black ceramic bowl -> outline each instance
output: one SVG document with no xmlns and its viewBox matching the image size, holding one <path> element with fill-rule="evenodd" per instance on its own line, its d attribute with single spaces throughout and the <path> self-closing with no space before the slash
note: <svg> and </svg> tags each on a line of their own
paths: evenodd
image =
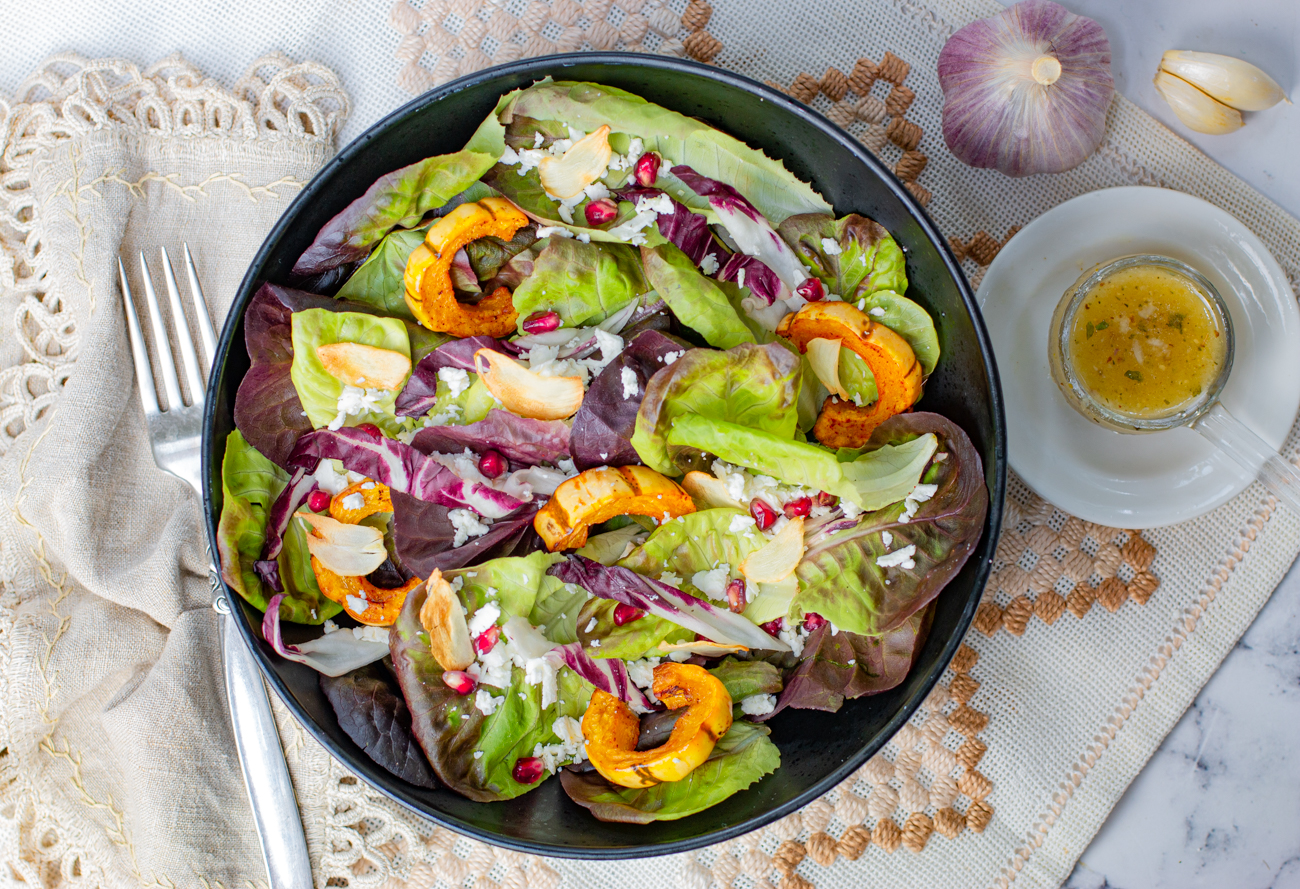
<svg viewBox="0 0 1300 889">
<path fill-rule="evenodd" d="M 342 732 L 311 668 L 276 657 L 260 636 L 261 614 L 241 602 L 239 627 L 251 642 L 265 676 L 305 728 L 335 756 L 372 785 L 440 825 L 501 846 L 546 855 L 594 858 L 615 858 L 681 852 L 749 832 L 800 807 L 837 785 L 877 751 L 917 708 L 949 662 L 971 620 L 990 567 L 1001 517 L 1005 480 L 1005 421 L 992 351 L 967 282 L 932 221 L 890 172 L 851 137 L 803 105 L 761 84 L 714 67 L 656 56 L 606 53 L 533 58 L 470 75 L 428 93 L 388 116 L 348 146 L 308 184 L 270 233 L 247 272 L 223 332 L 210 389 L 204 434 L 205 506 L 212 546 L 221 505 L 220 467 L 237 387 L 248 367 L 241 318 L 260 282 L 288 283 L 291 267 L 322 226 L 382 174 L 429 156 L 459 150 L 503 93 L 545 77 L 610 84 L 704 121 L 775 157 L 826 197 L 838 213 L 859 212 L 883 224 L 907 253 L 908 297 L 927 307 L 936 322 L 943 356 L 919 407 L 946 415 L 967 431 L 981 455 L 992 500 L 983 537 L 966 566 L 939 596 L 932 629 L 912 671 L 901 685 L 883 694 L 847 702 L 839 713 L 787 710 L 769 723 L 781 754 L 781 768 L 760 783 L 701 813 L 684 819 L 641 826 L 600 822 L 566 797 L 557 779 L 509 803 L 475 803 L 449 790 L 429 791 L 407 784 L 376 765 Z"/>
</svg>

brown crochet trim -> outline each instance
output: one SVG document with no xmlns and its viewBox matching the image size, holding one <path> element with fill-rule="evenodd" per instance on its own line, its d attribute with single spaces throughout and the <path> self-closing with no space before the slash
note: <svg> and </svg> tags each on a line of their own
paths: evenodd
<svg viewBox="0 0 1300 889">
<path fill-rule="evenodd" d="M 893 171 L 916 200 L 924 206 L 932 199 L 932 193 L 916 181 L 927 166 L 928 157 L 918 149 L 924 134 L 922 127 L 904 117 L 916 98 L 914 91 L 903 84 L 911 68 L 907 62 L 890 52 L 886 52 L 879 63 L 866 58 L 858 59 L 847 76 L 841 69 L 831 66 L 818 78 L 807 72 L 798 74 L 787 88 L 768 80 L 769 85 L 806 104 L 812 104 L 821 95 L 830 102 L 824 111 L 830 120 L 853 135 L 872 152 L 883 159 L 890 142 L 901 150 L 901 155 L 893 163 Z M 877 96 L 871 94 L 877 83 L 887 83 L 891 88 Z"/>
</svg>

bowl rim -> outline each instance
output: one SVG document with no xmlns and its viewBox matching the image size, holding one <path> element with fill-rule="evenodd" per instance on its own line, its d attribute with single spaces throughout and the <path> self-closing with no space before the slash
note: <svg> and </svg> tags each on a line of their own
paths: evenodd
<svg viewBox="0 0 1300 889">
<path fill-rule="evenodd" d="M 419 95 L 366 128 L 317 171 L 270 229 L 242 278 L 222 330 L 209 379 L 204 410 L 202 464 L 204 521 L 210 553 L 217 553 L 217 516 L 214 512 L 212 461 L 217 414 L 216 394 L 242 313 L 258 286 L 255 270 L 261 269 L 301 206 L 315 199 L 324 181 L 367 149 L 372 137 L 425 107 L 472 86 L 506 75 L 557 76 L 566 67 L 601 65 L 653 68 L 699 76 L 755 94 L 840 143 L 898 198 L 938 252 L 970 318 L 989 382 L 993 433 L 993 476 L 985 531 L 969 557 L 976 562 L 974 591 L 982 590 L 992 567 L 992 555 L 1001 527 L 1007 480 L 1007 435 L 1002 389 L 992 345 L 969 281 L 933 220 L 888 167 L 824 115 L 770 86 L 743 75 L 687 59 L 638 53 L 582 52 L 530 57 L 468 74 Z M 416 814 L 466 837 L 515 851 L 569 859 L 615 860 L 683 853 L 723 842 L 759 829 L 799 809 L 833 789 L 872 756 L 908 721 L 936 684 L 965 637 L 981 598 L 977 591 L 968 598 L 956 628 L 918 688 L 875 737 L 835 769 L 789 801 L 736 823 L 665 843 L 608 847 L 579 847 L 518 839 L 486 830 L 447 814 L 418 807 L 399 792 L 404 783 L 361 754 L 338 748 L 297 701 L 276 670 L 249 621 L 236 617 L 249 606 L 223 582 L 218 568 L 213 583 L 217 593 L 226 596 L 240 634 L 253 653 L 263 677 L 300 724 L 325 750 L 379 792 Z"/>
</svg>

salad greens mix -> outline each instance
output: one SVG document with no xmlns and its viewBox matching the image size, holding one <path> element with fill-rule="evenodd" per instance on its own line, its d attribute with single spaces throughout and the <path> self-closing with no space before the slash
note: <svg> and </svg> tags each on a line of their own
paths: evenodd
<svg viewBox="0 0 1300 889">
<path fill-rule="evenodd" d="M 975 549 L 989 503 L 979 456 L 964 431 L 940 415 L 911 410 L 942 355 L 933 319 L 907 293 L 906 257 L 884 227 L 856 213 L 837 218 L 821 196 L 764 154 L 711 127 L 612 87 L 548 79 L 504 96 L 464 149 L 386 174 L 322 228 L 293 269 L 298 288 L 265 283 L 248 306 L 243 322 L 251 366 L 239 387 L 223 467 L 220 555 L 224 580 L 264 614 L 263 635 L 281 656 L 313 666 L 345 732 L 382 767 L 419 787 L 445 786 L 479 802 L 513 799 L 557 773 L 568 796 L 599 819 L 639 823 L 690 816 L 758 782 L 782 764 L 765 722 L 787 709 L 838 710 L 845 700 L 892 689 L 905 678 L 927 633 L 936 597 Z"/>
</svg>

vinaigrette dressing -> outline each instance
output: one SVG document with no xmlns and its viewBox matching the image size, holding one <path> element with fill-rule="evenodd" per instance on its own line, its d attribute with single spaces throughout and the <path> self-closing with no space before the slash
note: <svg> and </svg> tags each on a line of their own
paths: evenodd
<svg viewBox="0 0 1300 889">
<path fill-rule="evenodd" d="M 1178 412 L 1213 385 L 1224 365 L 1228 342 L 1219 318 L 1197 286 L 1186 277 L 1156 266 L 1142 265 L 1115 270 L 1086 293 L 1075 312 L 1069 333 L 1069 360 L 1076 378 L 1098 402 L 1114 411 L 1138 417 L 1154 417 Z"/>
</svg>

